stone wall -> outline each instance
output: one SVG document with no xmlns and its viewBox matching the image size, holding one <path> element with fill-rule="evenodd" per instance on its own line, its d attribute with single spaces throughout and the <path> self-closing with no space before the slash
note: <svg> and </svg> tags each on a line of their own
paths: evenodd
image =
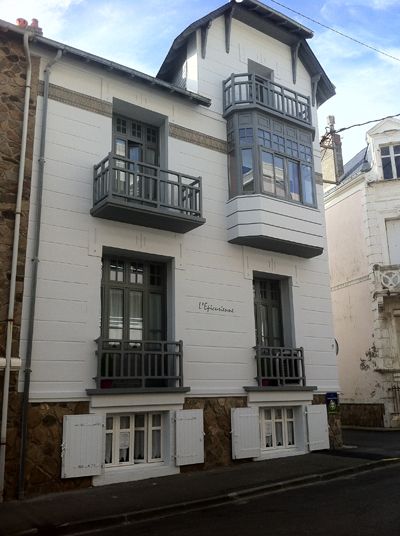
<svg viewBox="0 0 400 536">
<path fill-rule="evenodd" d="M 384 420 L 385 408 L 383 403 L 370 404 L 356 403 L 348 403 L 344 404 L 341 404 L 341 410 L 342 424 L 348 426 L 384 427 Z"/>
<path fill-rule="evenodd" d="M 204 425 L 205 439 L 204 443 L 205 461 L 201 468 L 207 469 L 217 466 L 225 466 L 233 464 L 231 449 L 231 408 L 243 407 L 247 406 L 247 397 L 218 397 L 216 398 L 188 398 L 185 400 L 184 409 L 202 409 L 204 413 Z M 192 470 L 193 466 L 188 466 Z"/>
<path fill-rule="evenodd" d="M 331 449 L 335 449 L 339 448 L 343 446 L 343 442 L 341 426 L 342 425 L 341 418 L 341 405 L 339 404 L 337 413 L 328 413 L 329 436 L 330 446 Z M 319 395 L 314 395 L 312 403 L 315 404 L 326 404 L 325 394 L 317 394 Z"/>
<path fill-rule="evenodd" d="M 0 357 L 5 357 L 5 351 L 11 269 L 11 265 L 18 177 L 21 148 L 21 141 L 27 64 L 21 36 L 16 36 L 0 31 Z M 12 353 L 12 357 L 19 357 L 19 345 L 27 236 L 34 133 L 39 67 L 39 58 L 32 58 L 32 77 L 25 173 L 24 178 L 16 288 Z M 10 384 L 9 423 L 10 427 L 7 439 L 6 472 L 6 496 L 11 497 L 15 489 L 15 476 L 18 470 L 16 466 L 19 454 L 19 433 L 15 425 L 20 419 L 20 396 L 17 392 L 17 374 L 12 372 Z M 0 401 L 3 395 L 4 373 L 0 371 Z"/>
</svg>

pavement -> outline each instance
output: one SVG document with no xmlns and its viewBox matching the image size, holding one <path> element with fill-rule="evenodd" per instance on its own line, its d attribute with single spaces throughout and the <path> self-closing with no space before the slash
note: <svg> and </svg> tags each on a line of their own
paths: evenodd
<svg viewBox="0 0 400 536">
<path fill-rule="evenodd" d="M 156 518 L 208 507 L 225 504 L 254 496 L 275 492 L 376 469 L 392 464 L 400 464 L 400 431 L 389 433 L 379 431 L 357 430 L 344 430 L 345 448 L 333 451 L 326 451 L 251 463 L 241 463 L 228 467 L 205 471 L 189 472 L 171 476 L 45 495 L 34 498 L 0 504 L 0 536 L 58 536 L 83 534 L 100 528 L 113 527 L 132 521 Z"/>
</svg>

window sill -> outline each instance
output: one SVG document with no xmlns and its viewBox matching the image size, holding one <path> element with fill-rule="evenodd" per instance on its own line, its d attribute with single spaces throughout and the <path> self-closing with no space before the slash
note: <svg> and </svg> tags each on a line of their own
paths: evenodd
<svg viewBox="0 0 400 536">
<path fill-rule="evenodd" d="M 308 452 L 302 448 L 298 447 L 293 447 L 281 448 L 277 447 L 279 448 L 274 448 L 262 449 L 260 456 L 254 459 L 254 461 L 261 461 L 265 460 L 292 456 L 303 455 Z"/>
<path fill-rule="evenodd" d="M 135 481 L 177 474 L 180 472 L 180 469 L 174 465 L 167 464 L 166 462 L 153 462 L 149 463 L 115 466 L 106 466 L 103 474 L 95 477 L 93 477 L 93 486 L 98 486 L 124 482 Z"/>
</svg>

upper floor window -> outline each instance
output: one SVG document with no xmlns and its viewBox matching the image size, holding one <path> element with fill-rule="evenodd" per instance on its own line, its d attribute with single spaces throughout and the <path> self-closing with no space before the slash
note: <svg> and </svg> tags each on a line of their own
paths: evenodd
<svg viewBox="0 0 400 536">
<path fill-rule="evenodd" d="M 159 166 L 159 129 L 151 125 L 121 116 L 114 116 L 113 121 L 113 149 L 116 155 L 131 160 L 143 162 L 155 166 Z"/>
<path fill-rule="evenodd" d="M 282 122 L 271 120 L 259 113 L 235 114 L 228 122 L 228 139 L 230 186 L 230 196 L 261 193 L 293 201 L 312 206 L 316 204 L 311 137 L 297 128 L 287 126 Z"/>
<path fill-rule="evenodd" d="M 400 178 L 400 145 L 389 145 L 380 147 L 383 172 L 383 178 L 386 179 Z"/>
</svg>

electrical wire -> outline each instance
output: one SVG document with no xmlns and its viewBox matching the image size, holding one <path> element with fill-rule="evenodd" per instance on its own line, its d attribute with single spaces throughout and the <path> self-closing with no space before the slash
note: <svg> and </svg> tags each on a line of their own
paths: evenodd
<svg viewBox="0 0 400 536">
<path fill-rule="evenodd" d="M 335 130 L 335 129 L 327 131 L 322 137 L 320 143 L 320 144 L 327 140 L 330 135 L 333 134 L 337 134 L 355 127 L 358 127 L 373 123 L 379 122 L 387 119 L 399 117 L 400 113 L 396 114 L 395 114 L 387 116 L 377 119 L 366 121 L 362 123 L 359 123 L 355 124 Z"/>
<path fill-rule="evenodd" d="M 287 6 L 275 0 L 270 0 L 271 2 L 280 6 L 316 24 L 350 40 L 365 47 L 394 60 L 400 62 L 400 58 L 394 56 L 373 46 L 367 44 L 340 31 L 326 25 Z"/>
</svg>

